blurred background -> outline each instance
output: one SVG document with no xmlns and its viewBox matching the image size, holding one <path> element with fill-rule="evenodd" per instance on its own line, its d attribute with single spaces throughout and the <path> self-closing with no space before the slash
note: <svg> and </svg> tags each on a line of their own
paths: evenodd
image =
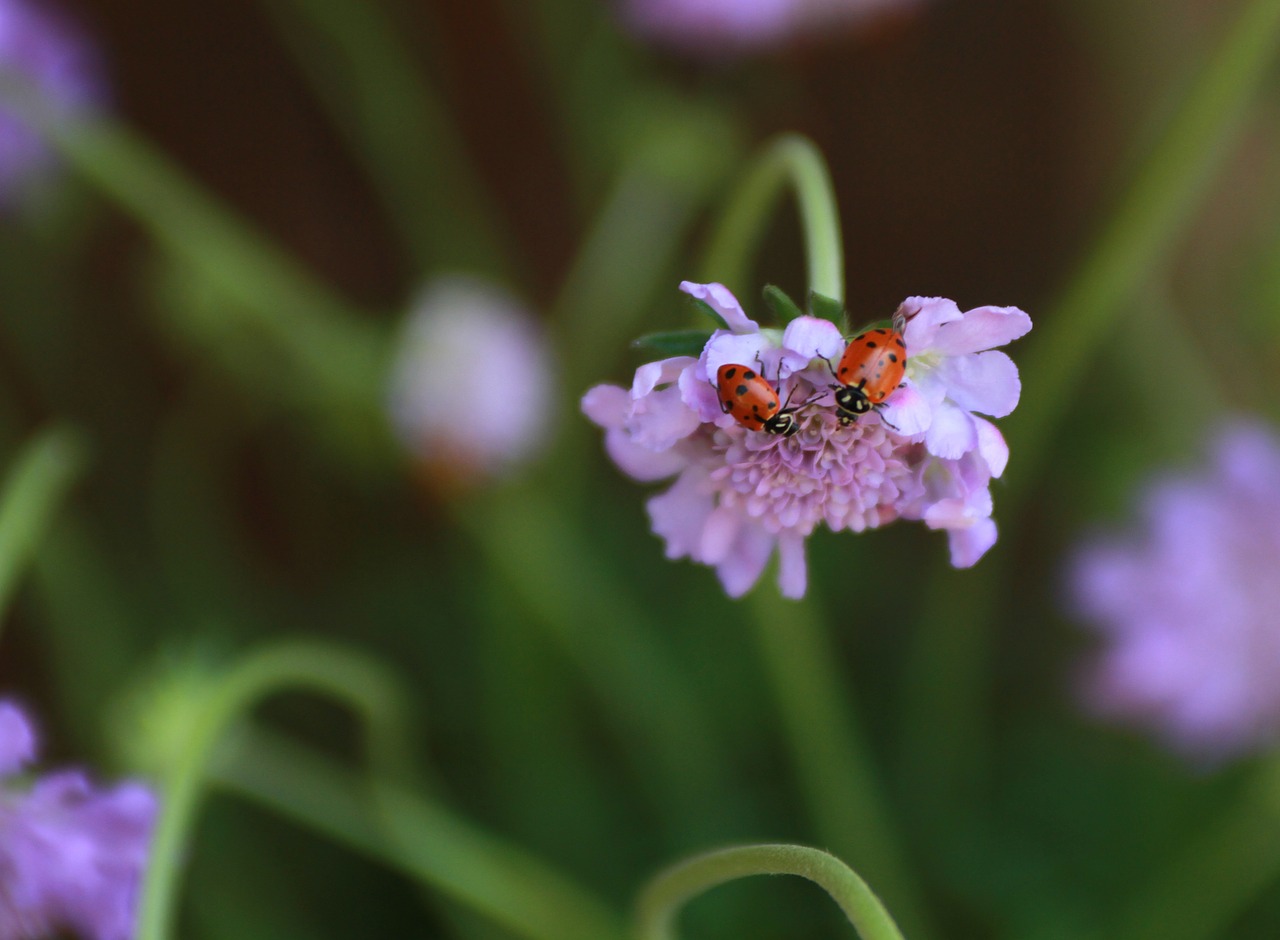
<svg viewBox="0 0 1280 940">
<path fill-rule="evenodd" d="M 1275 417 L 1280 187 L 1274 77 L 1261 79 L 1230 124 L 1184 135 L 1188 168 L 1151 251 L 1112 251 L 1123 286 L 1096 300 L 1070 380 L 1035 404 L 1029 361 L 1053 371 L 1055 339 L 1073 335 L 1067 298 L 1125 219 L 1166 197 L 1133 200 L 1184 106 L 1249 4 L 1143 0 L 1022 3 L 952 0 L 903 4 L 744 45 L 712 34 L 646 32 L 605 0 L 229 0 L 219 4 L 70 0 L 58 7 L 96 56 L 106 137 L 55 143 L 37 183 L 6 202 L 0 225 L 0 441 L 8 458 L 49 425 L 72 428 L 84 462 L 71 493 L 36 542 L 0 635 L 0 688 L 39 706 L 49 763 L 91 763 L 105 775 L 147 773 L 163 762 L 164 741 L 132 720 L 159 673 L 181 686 L 184 663 L 212 670 L 276 638 L 332 640 L 389 667 L 410 690 L 411 750 L 432 800 L 555 866 L 623 911 L 650 873 L 685 854 L 736 841 L 790 841 L 824 846 L 860 869 L 914 938 L 1275 937 L 1280 929 L 1280 809 L 1268 756 L 1207 766 L 1082 711 L 1077 679 L 1097 640 L 1071 611 L 1064 565 L 1087 532 L 1131 518 L 1135 487 L 1158 466 L 1194 463 L 1208 426 L 1228 411 Z M 638 487 L 611 464 L 576 403 L 590 384 L 631 381 L 637 334 L 691 325 L 677 283 L 715 278 L 699 266 L 707 234 L 754 151 L 784 130 L 811 137 L 829 162 L 843 225 L 850 320 L 880 320 L 911 294 L 1024 308 L 1037 328 L 1008 351 L 1023 369 L 1025 426 L 1009 419 L 1010 471 L 994 490 L 1001 541 L 973 571 L 950 570 L 941 536 L 917 525 L 810 539 L 810 597 L 803 603 L 727 600 L 709 569 L 664 558 Z M 243 793 L 214 791 L 190 838 L 178 936 L 252 938 L 379 936 L 498 938 L 523 935 L 453 896 Z M 461 353 L 445 426 L 468 427 L 468 401 L 539 396 L 543 332 L 550 376 L 529 449 L 490 476 L 483 455 L 400 438 L 386 406 L 406 321 L 434 279 L 461 275 L 491 286 L 532 319 L 529 360 L 497 368 Z M 746 881 L 694 902 L 684 923 L 690 938 L 847 936 L 837 908 L 808 883 Z M 814 620 L 838 698 L 791 711 L 756 621 Z M 357 722 L 331 702 L 288 694 L 259 709 L 259 721 L 352 769 L 361 763 Z M 731 284 L 751 313 L 766 282 L 806 295 L 803 237 L 788 197 L 774 215 L 746 284 Z M 837 807 L 845 767 L 877 798 L 896 862 L 884 864 L 862 839 L 864 820 Z M 804 726 L 830 719 L 836 736 L 807 738 Z"/>
</svg>

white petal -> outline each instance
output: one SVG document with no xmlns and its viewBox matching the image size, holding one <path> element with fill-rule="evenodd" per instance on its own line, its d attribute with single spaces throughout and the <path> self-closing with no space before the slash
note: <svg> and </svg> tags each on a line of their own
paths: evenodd
<svg viewBox="0 0 1280 940">
<path fill-rule="evenodd" d="M 657 451 L 636 443 L 628 432 L 618 429 L 609 429 L 605 437 L 605 450 L 622 471 L 637 481 L 646 482 L 662 479 L 680 471 L 689 463 L 688 459 L 677 449 Z"/>
<path fill-rule="evenodd" d="M 681 356 L 647 363 L 639 367 L 635 374 L 631 391 L 632 398 L 639 399 L 652 392 L 656 386 L 675 382 L 683 370 L 696 364 L 697 360 L 691 357 Z"/>
<path fill-rule="evenodd" d="M 932 422 L 926 432 L 925 441 L 928 451 L 935 456 L 947 459 L 957 459 L 977 447 L 977 433 L 973 417 L 961 409 L 944 402 L 933 410 Z"/>
<path fill-rule="evenodd" d="M 730 291 L 723 285 L 718 283 L 700 284 L 684 280 L 680 285 L 680 290 L 706 303 L 722 317 L 731 331 L 735 333 L 753 333 L 759 330 L 758 324 L 746 316 L 741 305 Z"/>
<path fill-rule="evenodd" d="M 741 528 L 730 555 L 717 568 L 717 573 L 727 594 L 734 598 L 741 597 L 757 582 L 772 552 L 775 540 L 763 527 L 755 524 L 745 524 Z"/>
<path fill-rule="evenodd" d="M 909 297 L 898 307 L 898 312 L 906 317 L 906 326 L 904 332 L 904 340 L 909 356 L 923 352 L 931 347 L 936 333 L 943 324 L 960 319 L 962 314 L 958 307 L 953 301 L 943 298 Z"/>
<path fill-rule="evenodd" d="M 842 355 L 846 345 L 845 341 L 836 325 L 827 320 L 808 316 L 801 316 L 791 321 L 784 330 L 782 340 L 783 352 L 795 355 L 786 357 L 789 364 L 792 357 L 798 362 L 791 369 L 796 370 L 806 367 L 810 361 L 816 358 L 831 360 Z"/>
<path fill-rule="evenodd" d="M 913 436 L 925 432 L 931 424 L 933 410 L 928 401 L 914 386 L 901 386 L 888 397 L 880 410 L 881 419 L 905 436 Z"/>
<path fill-rule="evenodd" d="M 974 525 L 960 529 L 954 529 L 949 532 L 949 543 L 951 563 L 954 568 L 967 568 L 973 566 L 997 541 L 997 527 L 990 518 L 976 521 Z"/>
<path fill-rule="evenodd" d="M 1009 454 L 1009 449 L 1001 432 L 990 422 L 975 415 L 973 419 L 976 427 L 978 442 L 978 451 L 985 461 L 992 476 L 997 477 L 1001 476 L 1007 465 Z"/>
<path fill-rule="evenodd" d="M 932 344 L 934 349 L 948 356 L 963 355 L 990 349 L 1004 345 L 1026 334 L 1032 326 L 1029 316 L 1019 308 L 986 306 L 967 311 L 961 320 L 947 323 L 939 328 Z"/>
<path fill-rule="evenodd" d="M 588 390 L 581 399 L 582 412 L 594 423 L 603 428 L 621 428 L 628 417 L 632 405 L 632 401 L 628 392 L 619 386 L 607 385 L 598 385 Z"/>
<path fill-rule="evenodd" d="M 943 360 L 936 369 L 936 376 L 947 386 L 947 397 L 957 405 L 966 410 L 1002 417 L 1012 412 L 1018 403 L 1021 387 L 1017 367 L 1005 353 L 996 350 L 977 354 L 950 357 Z"/>
<path fill-rule="evenodd" d="M 727 364 L 739 364 L 752 369 L 759 369 L 772 382 L 776 381 L 780 355 L 778 350 L 770 345 L 765 337 L 758 333 L 736 334 L 720 332 L 711 338 L 704 350 L 703 361 L 708 377 L 714 381 L 720 367 Z"/>
<path fill-rule="evenodd" d="M 805 555 L 805 537 L 794 530 L 783 531 L 778 537 L 779 557 L 778 583 L 781 594 L 785 597 L 798 600 L 804 597 L 807 586 L 807 569 Z"/>
</svg>

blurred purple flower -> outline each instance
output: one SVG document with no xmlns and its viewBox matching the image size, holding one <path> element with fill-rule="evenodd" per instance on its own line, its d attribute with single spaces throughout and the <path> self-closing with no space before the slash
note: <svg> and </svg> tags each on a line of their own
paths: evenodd
<svg viewBox="0 0 1280 940">
<path fill-rule="evenodd" d="M 390 382 L 390 409 L 394 426 L 406 449 L 431 473 L 453 481 L 503 474 L 530 460 L 547 439 L 554 403 L 554 377 L 548 344 L 537 322 L 517 300 L 492 284 L 457 276 L 436 280 L 425 290 L 405 325 Z"/>
<path fill-rule="evenodd" d="M 62 771 L 39 777 L 28 787 L 13 778 L 35 757 L 35 734 L 27 717 L 12 703 L 0 702 L 0 803 L 0 940 L 32 940 L 68 930 L 91 940 L 129 940 L 134 934 L 137 901 L 157 805 L 153 793 L 140 783 L 126 782 L 110 789 L 96 789 L 81 771 Z"/>
<path fill-rule="evenodd" d="M 105 100 L 105 86 L 96 49 L 70 21 L 53 10 L 49 4 L 20 0 L 0 0 L 0 83 L 29 96 L 56 116 L 94 108 Z M 49 151 L 40 134 L 15 112 L 0 105 L 0 201 L 9 201 L 20 187 L 36 176 L 49 162 Z"/>
<path fill-rule="evenodd" d="M 1144 499 L 1142 532 L 1124 539 L 1095 540 L 1082 549 L 1071 572 L 1075 597 L 1083 614 L 1093 621 L 1108 642 L 1083 684 L 1086 703 L 1101 714 L 1151 728 L 1170 747 L 1192 758 L 1215 762 L 1280 741 L 1280 553 L 1280 444 L 1272 431 L 1259 423 L 1238 423 L 1221 432 L 1213 442 L 1210 467 L 1196 474 L 1166 475 L 1152 484 Z"/>
<path fill-rule="evenodd" d="M 621 17 L 629 29 L 646 40 L 705 57 L 715 57 L 772 47 L 807 38 L 828 38 L 833 31 L 855 28 L 883 15 L 914 10 L 922 0 L 621 0 Z"/>
<path fill-rule="evenodd" d="M 686 558 L 715 567 L 727 594 L 736 597 L 748 592 L 777 548 L 780 560 L 779 583 L 784 596 L 800 598 L 806 591 L 805 539 L 822 523 L 833 531 L 864 531 L 901 519 L 924 521 L 929 527 L 949 531 L 952 563 L 960 568 L 975 564 L 997 539 L 988 482 L 1003 471 L 1008 451 L 994 426 L 984 420 L 970 450 L 948 458 L 929 453 L 923 430 L 913 438 L 889 426 L 873 411 L 846 428 L 837 420 L 832 401 L 830 361 L 842 355 L 846 341 L 832 322 L 802 315 L 782 330 L 761 330 L 723 285 L 682 283 L 681 289 L 711 306 L 729 326 L 712 334 L 699 358 L 677 357 L 640 366 L 630 390 L 604 384 L 591 389 L 581 401 L 586 416 L 606 430 L 605 447 L 621 469 L 639 481 L 655 481 L 676 475 L 674 485 L 648 502 L 654 531 L 665 540 L 668 558 Z M 722 412 L 713 379 L 721 364 L 755 364 L 798 409 L 799 432 L 790 437 L 750 431 Z"/>
</svg>

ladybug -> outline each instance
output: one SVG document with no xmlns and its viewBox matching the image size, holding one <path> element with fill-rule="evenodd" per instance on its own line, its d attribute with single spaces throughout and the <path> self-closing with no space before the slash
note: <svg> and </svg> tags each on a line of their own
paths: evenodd
<svg viewBox="0 0 1280 940">
<path fill-rule="evenodd" d="M 867 330 L 855 336 L 848 345 L 835 372 L 835 402 L 841 425 L 852 424 L 860 415 L 883 404 L 886 398 L 903 383 L 907 357 L 901 321 L 895 319 L 893 327 Z"/>
<path fill-rule="evenodd" d="M 717 371 L 717 390 L 722 411 L 733 416 L 739 424 L 751 430 L 790 437 L 800 429 L 794 415 L 794 410 L 780 406 L 778 394 L 770 382 L 756 371 L 742 364 L 724 364 Z"/>
</svg>

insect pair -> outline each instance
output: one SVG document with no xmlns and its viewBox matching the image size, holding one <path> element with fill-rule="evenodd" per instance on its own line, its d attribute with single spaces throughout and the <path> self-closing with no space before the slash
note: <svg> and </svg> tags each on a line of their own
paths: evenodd
<svg viewBox="0 0 1280 940">
<path fill-rule="evenodd" d="M 882 405 L 887 397 L 903 383 L 907 358 L 901 322 L 896 319 L 892 327 L 867 330 L 855 336 L 846 348 L 838 367 L 833 368 L 836 410 L 842 427 L 850 425 L 861 415 Z M 789 407 L 789 401 L 780 403 L 778 394 L 773 385 L 759 372 L 741 364 L 725 364 L 718 369 L 717 390 L 722 411 L 733 416 L 739 424 L 749 429 L 789 437 L 800 429 L 794 414 L 809 401 L 793 407 Z"/>
</svg>

